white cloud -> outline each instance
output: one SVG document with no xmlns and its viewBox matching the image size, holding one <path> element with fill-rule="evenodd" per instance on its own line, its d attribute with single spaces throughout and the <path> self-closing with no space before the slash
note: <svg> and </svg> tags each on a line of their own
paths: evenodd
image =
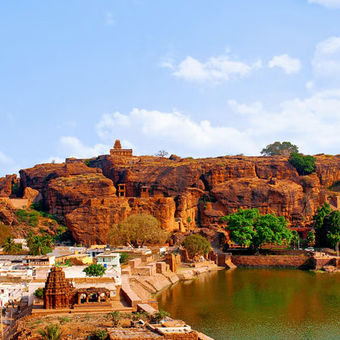
<svg viewBox="0 0 340 340">
<path fill-rule="evenodd" d="M 194 156 L 230 154 L 230 152 L 237 152 L 242 149 L 245 152 L 252 153 L 256 151 L 252 142 L 245 132 L 240 131 L 233 127 L 229 126 L 213 126 L 210 121 L 204 120 L 196 122 L 188 116 L 176 111 L 170 112 L 151 111 L 143 109 L 133 109 L 123 120 L 116 113 L 111 115 L 104 115 L 102 119 L 97 126 L 98 134 L 112 140 L 116 138 L 118 132 L 127 136 L 129 140 L 136 139 L 137 142 L 132 144 L 138 145 L 143 144 L 148 143 L 154 148 L 158 149 L 161 145 L 182 155 L 185 154 Z M 154 153 L 149 149 L 142 149 L 143 152 Z M 126 120 L 130 121 L 127 128 Z"/>
<path fill-rule="evenodd" d="M 2 152 L 0 150 L 0 163 L 5 164 L 9 164 L 13 163 L 13 160 Z"/>
<path fill-rule="evenodd" d="M 313 70 L 317 76 L 330 77 L 339 77 L 340 73 L 340 37 L 331 37 L 317 44 L 312 62 Z"/>
<path fill-rule="evenodd" d="M 169 112 L 153 111 L 142 109 L 134 109 L 124 116 L 124 121 L 117 114 L 105 115 L 97 126 L 99 135 L 114 141 L 118 132 L 137 146 L 137 154 L 141 151 L 151 154 L 160 147 L 183 156 L 190 156 L 199 157 L 243 153 L 250 155 L 256 155 L 266 145 L 276 140 L 288 140 L 300 146 L 301 151 L 308 153 L 339 153 L 338 147 L 340 143 L 340 116 L 339 112 L 340 104 L 340 90 L 320 92 L 306 98 L 297 98 L 283 102 L 274 110 L 269 110 L 260 102 L 248 104 L 240 103 L 232 99 L 228 102 L 233 112 L 240 113 L 237 124 L 214 125 L 208 120 L 196 121 L 187 115 L 176 111 Z M 125 121 L 129 121 L 128 126 Z"/>
<path fill-rule="evenodd" d="M 234 112 L 235 112 L 246 115 L 249 114 L 256 114 L 262 111 L 263 110 L 263 106 L 261 102 L 255 102 L 251 104 L 241 104 L 234 100 L 230 100 L 229 99 L 228 104 Z"/>
<path fill-rule="evenodd" d="M 307 83 L 306 81 L 305 87 L 306 85 L 306 89 L 311 90 L 313 89 L 315 85 L 313 81 L 308 81 Z"/>
<path fill-rule="evenodd" d="M 117 127 L 129 127 L 131 123 L 130 118 L 118 112 L 116 112 L 112 114 L 104 114 L 101 119 L 97 124 L 96 126 L 96 130 L 100 138 L 105 138 L 111 135 L 111 132 L 116 128 L 116 135 L 118 135 L 118 129 Z"/>
<path fill-rule="evenodd" d="M 225 56 L 212 57 L 206 62 L 202 62 L 190 56 L 187 57 L 177 65 L 170 61 L 166 61 L 161 64 L 161 66 L 169 68 L 172 70 L 175 77 L 183 79 L 187 81 L 200 82 L 218 82 L 227 81 L 231 79 L 244 77 L 248 75 L 253 71 L 262 67 L 262 63 L 260 60 L 251 64 L 231 59 L 229 55 L 223 55 Z"/>
<path fill-rule="evenodd" d="M 299 72 L 301 68 L 301 63 L 299 59 L 293 58 L 292 58 L 286 54 L 285 54 L 278 56 L 274 56 L 272 60 L 269 61 L 268 66 L 270 68 L 278 67 L 282 69 L 286 74 L 294 74 Z"/>
<path fill-rule="evenodd" d="M 305 99 L 299 98 L 294 99 L 283 102 L 276 111 L 271 111 L 264 109 L 260 112 L 248 116 L 247 122 L 244 122 L 245 128 L 258 145 L 265 140 L 267 144 L 275 140 L 289 140 L 300 146 L 303 152 L 312 153 L 326 152 L 331 153 L 338 153 L 338 147 L 340 144 L 340 135 L 338 132 L 340 129 L 340 116 L 339 112 L 340 104 L 340 88 L 339 90 L 325 91 L 317 93 Z"/>
<path fill-rule="evenodd" d="M 328 8 L 340 8 L 340 0 L 308 0 L 309 3 L 314 3 L 322 5 Z"/>
<path fill-rule="evenodd" d="M 107 26 L 113 26 L 115 23 L 115 21 L 111 12 L 106 12 L 106 21 L 105 21 Z"/>
<path fill-rule="evenodd" d="M 93 146 L 87 146 L 82 143 L 78 138 L 71 136 L 60 137 L 59 148 L 61 153 L 66 157 L 88 158 L 103 154 L 107 154 L 109 152 L 110 146 L 102 144 L 97 144 Z M 50 157 L 51 161 L 52 159 L 58 160 L 62 159 L 60 156 L 58 157 Z"/>
<path fill-rule="evenodd" d="M 41 163 L 61 163 L 65 162 L 65 159 L 57 156 L 56 157 L 52 156 L 50 157 L 49 158 L 42 161 Z"/>
<path fill-rule="evenodd" d="M 175 110 L 167 112 L 134 108 L 131 112 L 124 114 L 118 112 L 104 114 L 96 125 L 97 134 L 105 143 L 92 146 L 85 146 L 78 138 L 69 136 L 60 138 L 58 157 L 50 157 L 49 161 L 62 161 L 64 157 L 71 157 L 86 158 L 108 153 L 116 138 L 121 138 L 123 147 L 134 149 L 135 154 L 152 154 L 161 149 L 183 156 L 204 157 L 243 153 L 249 155 L 257 155 L 264 146 L 276 140 L 287 140 L 299 146 L 301 151 L 305 153 L 339 153 L 338 147 L 340 143 L 340 88 L 316 93 L 306 98 L 296 98 L 282 102 L 276 109 L 268 109 L 261 102 L 241 103 L 235 100 L 228 101 L 233 116 L 226 117 L 229 112 L 225 112 L 226 120 L 234 123 L 217 125 L 206 119 L 198 121 L 185 114 Z"/>
</svg>

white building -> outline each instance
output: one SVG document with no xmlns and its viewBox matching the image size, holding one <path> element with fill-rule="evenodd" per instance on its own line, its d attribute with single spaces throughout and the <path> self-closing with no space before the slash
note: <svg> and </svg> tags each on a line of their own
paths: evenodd
<svg viewBox="0 0 340 340">
<path fill-rule="evenodd" d="M 112 252 L 114 253 L 105 253 L 98 255 L 97 254 L 96 260 L 97 258 L 97 263 L 102 265 L 107 269 L 104 276 L 113 277 L 119 286 L 121 283 L 121 274 L 120 257 L 120 253 Z"/>
<path fill-rule="evenodd" d="M 110 267 L 119 268 L 120 268 L 120 253 L 105 253 L 97 255 L 96 259 L 98 264 L 102 264 L 105 268 L 110 269 Z"/>
</svg>

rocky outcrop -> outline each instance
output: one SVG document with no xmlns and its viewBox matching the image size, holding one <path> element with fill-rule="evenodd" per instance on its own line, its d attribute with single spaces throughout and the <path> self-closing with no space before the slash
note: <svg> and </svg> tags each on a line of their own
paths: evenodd
<svg viewBox="0 0 340 340">
<path fill-rule="evenodd" d="M 46 204 L 50 213 L 58 216 L 61 218 L 81 205 L 85 201 L 89 199 L 98 197 L 105 198 L 115 197 L 116 190 L 111 180 L 108 179 L 100 173 L 85 173 L 87 174 L 74 175 L 52 179 L 48 184 L 45 193 Z"/>
<path fill-rule="evenodd" d="M 19 180 L 17 177 L 17 175 L 6 175 L 6 177 L 0 178 L 0 197 L 10 197 L 12 194 L 13 189 L 18 188 L 19 186 Z"/>
<path fill-rule="evenodd" d="M 28 169 L 20 170 L 20 186 L 23 191 L 26 187 L 30 187 L 38 191 L 44 195 L 47 186 L 51 180 L 60 177 L 66 177 L 76 175 L 83 175 L 93 173 L 101 173 L 101 170 L 88 167 L 81 160 L 76 162 L 56 164 L 51 163 L 45 164 L 41 164 L 37 165 L 32 168 Z"/>
<path fill-rule="evenodd" d="M 68 159 L 64 164 L 44 164 L 20 171 L 20 189 L 23 193 L 29 187 L 38 191 L 43 205 L 51 213 L 56 215 L 67 224 L 77 241 L 84 243 L 106 242 L 109 227 L 121 221 L 131 214 L 141 212 L 150 214 L 160 219 L 163 229 L 186 231 L 198 226 L 211 228 L 212 225 L 218 225 L 221 216 L 231 213 L 240 208 L 258 208 L 261 213 L 274 213 L 285 216 L 292 225 L 305 225 L 309 223 L 314 212 L 324 202 L 329 201 L 334 209 L 340 209 L 340 200 L 339 193 L 328 189 L 340 180 L 340 156 L 332 156 L 322 155 L 316 156 L 316 173 L 306 176 L 299 176 L 294 167 L 289 164 L 287 157 L 258 157 L 230 156 L 202 159 L 182 158 L 173 156 L 169 159 L 160 157 L 123 155 L 114 153 L 86 160 Z"/>
<path fill-rule="evenodd" d="M 108 234 L 110 227 L 126 219 L 129 215 L 133 214 L 142 213 L 149 214 L 157 218 L 161 223 L 163 228 L 172 231 L 174 228 L 174 218 L 176 206 L 173 198 L 152 198 L 148 199 L 140 198 L 119 198 L 106 198 L 102 199 L 96 198 L 88 200 L 78 208 L 66 215 L 66 223 L 72 232 L 73 236 L 76 240 L 80 240 L 85 244 L 96 244 L 94 243 L 105 244 L 108 242 Z"/>
<path fill-rule="evenodd" d="M 0 222 L 1 222 L 9 226 L 14 225 L 17 223 L 17 220 L 15 216 L 15 211 L 14 207 L 9 198 L 0 198 Z"/>
<path fill-rule="evenodd" d="M 38 190 L 33 189 L 29 187 L 26 187 L 24 190 L 23 197 L 21 198 L 26 199 L 27 199 L 27 206 L 30 207 L 33 203 L 37 203 L 41 201 L 42 197 Z"/>
</svg>

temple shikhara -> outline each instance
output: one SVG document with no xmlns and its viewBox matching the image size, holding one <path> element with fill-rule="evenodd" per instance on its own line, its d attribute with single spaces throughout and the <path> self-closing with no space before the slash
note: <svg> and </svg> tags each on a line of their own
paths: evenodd
<svg viewBox="0 0 340 340">
<path fill-rule="evenodd" d="M 63 270 L 61 267 L 52 267 L 48 275 L 43 291 L 44 309 L 74 309 L 86 307 L 93 308 L 112 308 L 112 303 L 116 302 L 115 306 L 119 305 L 120 295 L 119 297 L 120 286 L 116 284 L 112 278 L 104 278 L 100 277 L 96 278 L 87 278 L 67 279 Z"/>
<path fill-rule="evenodd" d="M 110 155 L 114 157 L 114 156 L 118 156 L 129 157 L 133 156 L 133 150 L 131 149 L 122 149 L 120 140 L 116 140 L 114 144 L 113 150 L 112 148 L 110 151 Z"/>
</svg>

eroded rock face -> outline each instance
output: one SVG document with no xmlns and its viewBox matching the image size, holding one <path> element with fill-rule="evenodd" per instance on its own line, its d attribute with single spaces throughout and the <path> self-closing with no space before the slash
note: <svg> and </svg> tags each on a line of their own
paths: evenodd
<svg viewBox="0 0 340 340">
<path fill-rule="evenodd" d="M 19 181 L 17 177 L 17 175 L 8 175 L 0 179 L 0 197 L 7 197 L 11 196 L 13 187 L 14 185 L 19 186 Z"/>
<path fill-rule="evenodd" d="M 150 214 L 158 219 L 161 223 L 163 228 L 172 231 L 174 227 L 174 216 L 176 207 L 173 198 L 152 198 L 148 199 L 140 198 L 117 198 L 110 198 L 100 199 L 98 198 L 90 199 L 83 204 L 78 208 L 66 215 L 66 223 L 70 228 L 75 239 L 80 240 L 86 245 L 99 243 L 100 244 L 105 244 L 108 242 L 107 238 L 110 227 L 124 220 L 130 215 L 140 213 Z"/>
<path fill-rule="evenodd" d="M 240 179 L 236 179 L 217 185 L 211 192 L 216 199 L 220 209 L 222 206 L 224 215 L 232 213 L 236 211 L 240 208 L 258 208 L 261 214 L 274 213 L 278 215 L 282 215 L 288 218 L 294 217 L 295 220 L 302 220 L 304 213 L 305 206 L 303 188 L 294 182 L 286 180 L 277 180 L 273 181 L 256 178 L 244 178 Z"/>
<path fill-rule="evenodd" d="M 17 224 L 17 220 L 15 216 L 15 211 L 14 207 L 11 202 L 9 198 L 0 198 L 0 222 L 1 222 L 9 226 Z"/>
<path fill-rule="evenodd" d="M 30 187 L 38 191 L 44 195 L 46 187 L 51 180 L 60 177 L 65 177 L 75 175 L 81 175 L 93 173 L 101 173 L 100 169 L 91 168 L 87 166 L 82 162 L 67 163 L 55 164 L 51 163 L 45 164 L 40 164 L 28 169 L 20 170 L 20 179 L 22 190 L 27 187 Z"/>
<path fill-rule="evenodd" d="M 33 189 L 29 187 L 26 187 L 24 190 L 23 197 L 21 198 L 26 199 L 27 199 L 27 206 L 29 207 L 34 203 L 39 203 L 42 198 L 42 197 L 38 190 Z"/>
<path fill-rule="evenodd" d="M 90 160 L 87 167 L 82 160 L 70 160 L 65 164 L 43 164 L 21 171 L 21 190 L 30 187 L 38 191 L 47 210 L 64 220 L 78 242 L 89 244 L 97 242 L 103 243 L 107 242 L 107 233 L 111 225 L 118 223 L 133 213 L 145 213 L 153 215 L 160 220 L 164 229 L 171 230 L 179 229 L 183 231 L 201 226 L 206 227 L 217 224 L 221 216 L 233 212 L 239 208 L 258 208 L 261 213 L 274 213 L 285 216 L 292 224 L 304 225 L 309 222 L 317 207 L 328 201 L 336 208 L 340 208 L 340 199 L 336 191 L 329 191 L 329 187 L 340 180 L 340 156 L 317 156 L 317 172 L 308 176 L 299 176 L 295 168 L 290 165 L 286 157 L 225 157 L 197 159 L 171 157 L 172 159 L 148 156 L 131 157 L 103 155 Z"/>
<path fill-rule="evenodd" d="M 88 173 L 86 174 L 73 175 L 65 177 L 60 177 L 53 179 L 48 183 L 45 194 L 46 204 L 50 213 L 58 216 L 63 217 L 67 214 L 80 206 L 85 201 L 91 198 L 97 198 L 95 197 L 106 198 L 115 197 L 116 190 L 111 180 L 106 178 L 100 173 Z"/>
</svg>

